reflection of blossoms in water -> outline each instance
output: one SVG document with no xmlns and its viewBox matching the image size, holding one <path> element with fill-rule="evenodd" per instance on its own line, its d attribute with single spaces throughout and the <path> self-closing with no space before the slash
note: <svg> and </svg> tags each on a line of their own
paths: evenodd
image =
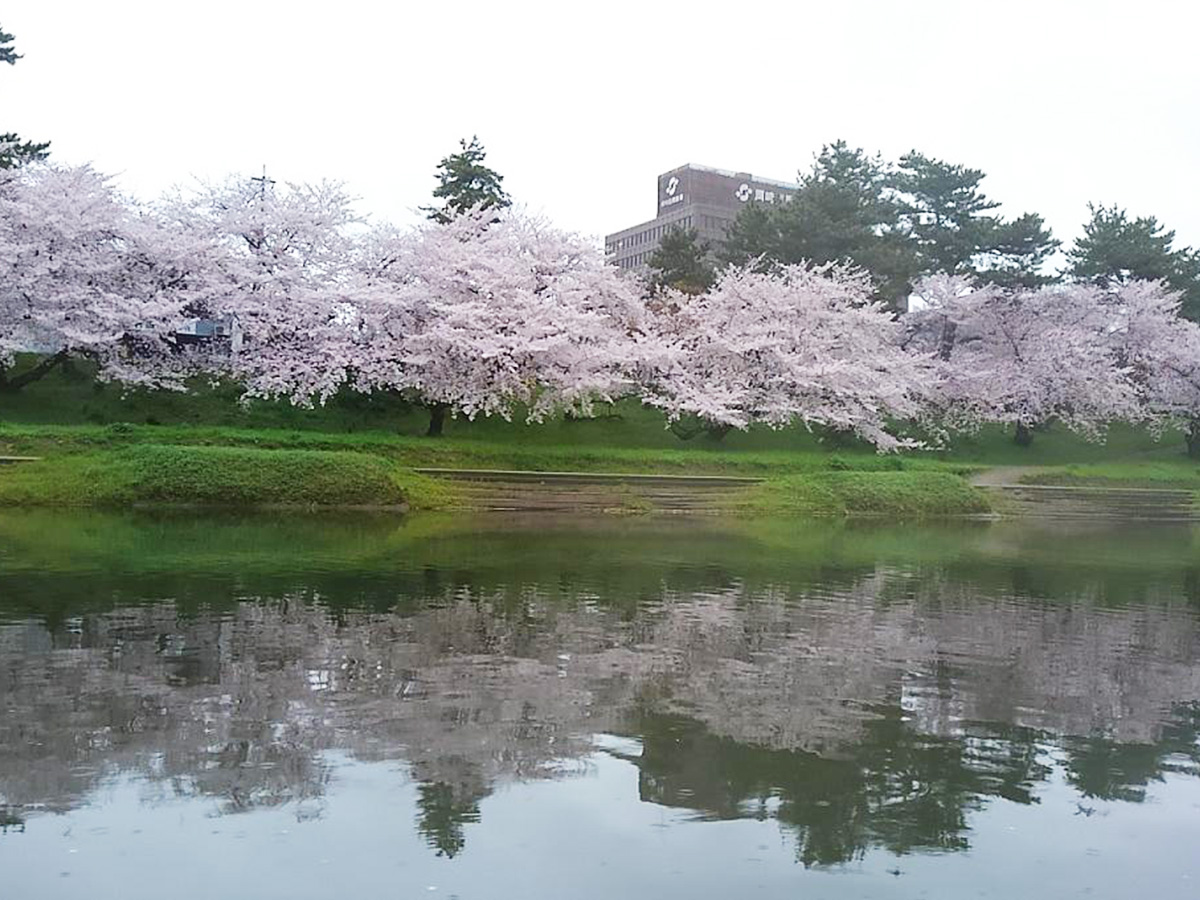
<svg viewBox="0 0 1200 900">
<path fill-rule="evenodd" d="M 578 771 L 599 731 L 638 737 L 640 752 L 620 754 L 638 766 L 642 799 L 723 818 L 770 814 L 791 829 L 805 864 L 852 860 L 870 846 L 955 850 L 966 846 L 967 815 L 992 796 L 1029 803 L 1056 758 L 1083 795 L 1140 800 L 1145 783 L 1170 768 L 1195 771 L 1197 713 L 1177 701 L 1200 696 L 1200 630 L 1194 610 L 1165 601 L 1102 609 L 1086 593 L 1051 603 L 982 596 L 972 584 L 936 571 L 918 575 L 879 567 L 822 589 L 721 583 L 684 591 L 659 584 L 656 595 L 631 608 L 599 595 L 557 598 L 538 587 L 484 591 L 449 583 L 406 603 L 402 612 L 335 609 L 300 591 L 188 612 L 170 601 L 70 617 L 50 629 L 35 620 L 0 626 L 0 692 L 6 708 L 0 727 L 0 796 L 11 809 L 76 807 L 107 773 L 132 772 L 145 779 L 145 798 L 210 797 L 220 815 L 288 805 L 300 820 L 322 816 L 334 750 L 365 760 L 402 759 L 418 788 L 417 828 L 437 854 L 457 856 L 493 787 L 507 780 L 553 778 Z"/>
</svg>

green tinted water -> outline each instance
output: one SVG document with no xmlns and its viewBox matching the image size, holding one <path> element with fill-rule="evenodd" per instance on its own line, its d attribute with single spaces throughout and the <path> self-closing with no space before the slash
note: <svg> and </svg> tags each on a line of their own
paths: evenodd
<svg viewBox="0 0 1200 900">
<path fill-rule="evenodd" d="M 460 900 L 645 897 L 1196 897 L 1200 888 L 1200 532 L 1188 525 L 963 523 L 932 526 L 654 519 L 129 516 L 0 512 L 0 897 L 9 898 L 456 897 Z"/>
</svg>

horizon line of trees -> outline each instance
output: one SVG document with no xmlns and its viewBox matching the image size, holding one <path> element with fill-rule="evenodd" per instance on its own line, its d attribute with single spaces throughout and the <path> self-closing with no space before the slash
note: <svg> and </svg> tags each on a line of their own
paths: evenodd
<svg viewBox="0 0 1200 900">
<path fill-rule="evenodd" d="M 249 397 L 286 397 L 298 404 L 320 403 L 342 390 L 395 393 L 429 408 L 433 435 L 449 415 L 591 415 L 595 404 L 632 396 L 660 410 L 681 436 L 762 425 L 853 434 L 883 451 L 939 443 L 948 433 L 994 422 L 1013 427 L 1022 442 L 1052 419 L 1095 439 L 1115 420 L 1183 430 L 1192 453 L 1200 453 L 1200 326 L 1179 315 L 1181 295 L 1162 280 L 1005 287 L 947 273 L 918 280 L 913 310 L 899 315 L 879 299 L 871 273 L 839 262 L 730 265 L 700 294 L 651 284 L 609 265 L 591 242 L 497 202 L 437 210 L 425 224 L 407 231 L 359 220 L 337 184 L 281 185 L 235 179 L 145 206 L 122 197 L 94 170 L 37 163 L 0 172 L 0 389 L 16 390 L 58 361 L 80 354 L 96 360 L 104 377 L 125 383 L 185 388 L 193 377 L 234 379 Z M 236 322 L 242 341 L 181 341 L 180 332 L 197 319 Z M 16 376 L 7 369 L 17 351 L 43 351 L 43 363 Z"/>
<path fill-rule="evenodd" d="M 1176 235 L 1152 216 L 1134 217 L 1118 205 L 1089 204 L 1089 218 L 1080 237 L 1064 253 L 1065 268 L 1047 273 L 1047 266 L 1062 246 L 1036 212 L 1006 219 L 994 213 L 1000 204 L 982 193 L 983 172 L 911 151 L 894 163 L 838 140 L 823 147 L 809 170 L 799 174 L 798 188 L 788 204 L 748 203 L 728 229 L 724 245 L 714 248 L 701 243 L 696 229 L 674 229 L 665 235 L 650 260 L 652 282 L 695 293 L 711 288 L 719 269 L 731 265 L 765 268 L 802 262 L 850 264 L 872 273 L 877 298 L 901 308 L 921 278 L 936 274 L 960 275 L 1005 288 L 1028 288 L 1067 281 L 1112 286 L 1139 280 L 1163 281 L 1181 295 L 1182 313 L 1200 320 L 1200 250 L 1176 246 Z"/>
</svg>

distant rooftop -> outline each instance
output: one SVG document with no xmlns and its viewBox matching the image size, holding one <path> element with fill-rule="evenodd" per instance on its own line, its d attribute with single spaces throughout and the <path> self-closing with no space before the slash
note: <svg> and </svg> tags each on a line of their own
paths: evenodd
<svg viewBox="0 0 1200 900">
<path fill-rule="evenodd" d="M 789 182 L 757 176 L 747 172 L 741 172 L 697 164 L 687 163 L 671 170 L 673 172 L 682 169 L 690 169 L 707 172 L 733 178 L 742 178 L 762 184 L 767 184 L 778 187 L 795 190 L 799 187 L 798 181 Z"/>
</svg>

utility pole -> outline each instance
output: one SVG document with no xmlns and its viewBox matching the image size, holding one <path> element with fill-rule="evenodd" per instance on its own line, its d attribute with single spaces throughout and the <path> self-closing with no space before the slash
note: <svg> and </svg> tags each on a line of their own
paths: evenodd
<svg viewBox="0 0 1200 900">
<path fill-rule="evenodd" d="M 261 176 L 252 176 L 249 180 L 258 184 L 257 194 L 259 203 L 257 209 L 259 220 L 256 227 L 246 238 L 251 248 L 257 253 L 265 244 L 265 226 L 264 221 L 266 213 L 266 194 L 269 185 L 273 186 L 276 182 L 267 176 L 266 166 L 264 163 Z"/>
<path fill-rule="evenodd" d="M 260 202 L 264 202 L 268 185 L 274 185 L 275 181 L 267 177 L 266 165 L 264 163 L 261 176 L 253 176 L 250 180 L 259 184 L 259 196 Z"/>
</svg>

